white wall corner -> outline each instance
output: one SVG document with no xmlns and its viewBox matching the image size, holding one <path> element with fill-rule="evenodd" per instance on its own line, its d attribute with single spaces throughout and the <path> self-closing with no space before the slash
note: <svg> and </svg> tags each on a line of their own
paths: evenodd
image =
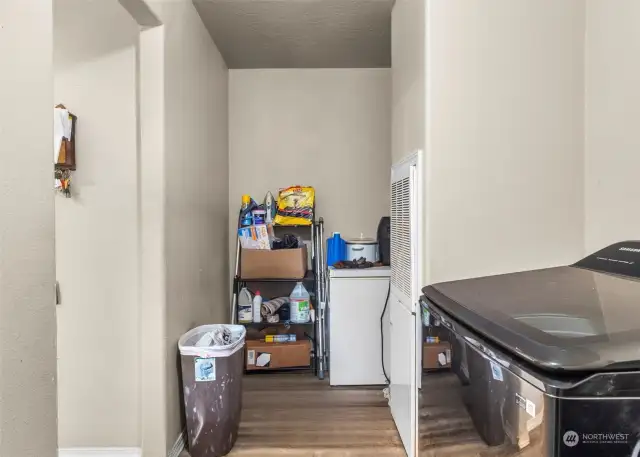
<svg viewBox="0 0 640 457">
<path fill-rule="evenodd" d="M 142 457 L 142 449 L 138 448 L 64 448 L 58 450 L 58 457 Z"/>
</svg>

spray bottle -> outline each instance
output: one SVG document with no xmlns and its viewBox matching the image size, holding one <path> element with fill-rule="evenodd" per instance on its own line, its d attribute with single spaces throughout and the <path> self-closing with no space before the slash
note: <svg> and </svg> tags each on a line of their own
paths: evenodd
<svg viewBox="0 0 640 457">
<path fill-rule="evenodd" d="M 263 299 L 262 298 L 260 291 L 256 291 L 255 295 L 253 299 L 252 309 L 253 315 L 253 322 L 255 323 L 259 323 L 262 321 L 261 314 L 261 308 Z"/>
</svg>

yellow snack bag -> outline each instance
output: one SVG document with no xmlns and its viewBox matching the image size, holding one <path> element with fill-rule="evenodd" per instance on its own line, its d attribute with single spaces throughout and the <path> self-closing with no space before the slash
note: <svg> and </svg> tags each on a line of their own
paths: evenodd
<svg viewBox="0 0 640 457">
<path fill-rule="evenodd" d="M 285 226 L 300 225 L 311 225 L 314 218 L 315 196 L 315 192 L 313 187 L 293 186 L 280 190 L 277 205 L 277 211 L 273 222 L 277 225 Z"/>
</svg>

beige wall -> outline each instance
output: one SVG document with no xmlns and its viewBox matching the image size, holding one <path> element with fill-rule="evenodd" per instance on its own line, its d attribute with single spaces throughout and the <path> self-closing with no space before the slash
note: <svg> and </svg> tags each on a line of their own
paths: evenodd
<svg viewBox="0 0 640 457">
<path fill-rule="evenodd" d="M 165 217 L 164 173 L 165 169 L 164 152 L 164 47 L 165 31 L 163 25 L 140 32 L 139 48 L 139 109 L 140 131 L 140 275 L 140 307 L 141 311 L 140 328 L 141 362 L 140 366 L 141 436 L 144 457 L 153 457 L 165 454 L 167 446 L 167 401 L 173 401 L 173 396 L 168 398 L 166 394 L 166 377 L 158 374 L 166 371 L 166 327 L 165 323 L 166 309 L 166 277 L 164 239 Z"/>
<path fill-rule="evenodd" d="M 425 150 L 426 134 L 426 33 L 425 29 L 426 13 L 426 2 L 422 0 L 396 0 L 392 15 L 392 157 L 394 163 L 416 150 Z"/>
<path fill-rule="evenodd" d="M 392 13 L 392 162 L 396 163 L 408 155 L 416 151 L 422 151 L 422 162 L 426 162 L 426 138 L 427 130 L 426 109 L 427 69 L 426 36 L 427 3 L 423 0 L 396 0 Z M 428 251 L 425 242 L 427 238 L 426 221 L 427 211 L 422 211 L 420 225 L 425 228 L 419 241 L 422 245 L 419 270 L 423 272 L 420 282 L 426 284 L 426 262 Z M 429 184 L 425 180 L 424 187 Z"/>
<path fill-rule="evenodd" d="M 40 0 L 1 0 L 0 5 L 0 95 L 4 108 L 0 114 L 0 134 L 3 138 L 0 156 L 2 170 L 0 184 L 0 455 L 10 457 L 53 457 L 57 456 L 56 409 L 56 329 L 54 295 L 54 213 L 52 187 L 52 111 L 53 98 L 52 75 L 52 2 Z"/>
<path fill-rule="evenodd" d="M 532 0 L 451 0 L 430 3 L 427 18 L 427 147 L 431 169 L 428 189 L 428 280 L 433 282 L 569 263 L 581 257 L 584 249 L 583 166 L 583 93 L 585 5 L 582 1 Z"/>
<path fill-rule="evenodd" d="M 165 319 L 164 343 L 166 354 L 165 374 L 166 414 L 166 436 L 160 439 L 170 449 L 182 429 L 180 388 L 178 380 L 178 339 L 186 331 L 198 325 L 225 321 L 228 307 L 228 286 L 224 276 L 228 268 L 226 246 L 228 222 L 228 69 L 204 26 L 191 1 L 181 0 L 171 2 L 150 0 L 149 4 L 164 25 L 164 203 L 164 243 Z"/>
<path fill-rule="evenodd" d="M 96 28 L 92 33 L 107 37 L 110 30 L 118 30 L 118 40 L 105 46 L 104 40 L 88 40 L 74 55 L 88 57 L 85 48 L 91 45 L 96 56 L 86 67 L 69 69 L 65 88 L 88 74 L 99 80 L 111 77 L 111 87 L 74 104 L 87 103 L 87 130 L 94 117 L 114 114 L 109 109 L 97 110 L 100 106 L 111 104 L 101 98 L 110 97 L 112 104 L 127 93 L 133 96 L 119 102 L 127 108 L 119 122 L 127 136 L 126 147 L 112 154 L 128 164 L 114 176 L 127 199 L 117 198 L 118 190 L 112 188 L 109 199 L 100 199 L 104 214 L 116 207 L 123 218 L 133 208 L 134 231 L 121 234 L 132 259 L 108 277 L 112 280 L 127 278 L 120 286 L 126 291 L 135 283 L 132 295 L 121 293 L 110 314 L 99 314 L 95 318 L 117 319 L 130 299 L 138 302 L 138 306 L 129 306 L 128 322 L 104 326 L 104 331 L 122 330 L 123 336 L 116 346 L 122 360 L 122 380 L 113 387 L 120 393 L 115 402 L 126 402 L 99 419 L 105 421 L 121 419 L 107 430 L 93 430 L 92 441 L 83 444 L 94 446 L 142 446 L 145 457 L 165 456 L 182 430 L 180 387 L 178 382 L 177 341 L 180 335 L 196 325 L 223 321 L 228 302 L 228 292 L 224 276 L 229 267 L 226 257 L 228 189 L 228 145 L 227 68 L 190 2 L 152 2 L 147 3 L 164 25 L 140 32 L 138 57 L 125 30 L 138 31 L 133 22 L 116 27 Z M 79 195 L 92 195 L 85 187 L 95 186 L 103 176 L 96 161 L 86 165 L 91 178 L 77 179 Z M 141 4 L 132 0 L 121 0 L 129 12 L 141 11 Z M 127 354 L 127 334 L 139 335 Z M 101 253 L 109 249 L 109 237 L 103 233 L 104 244 L 98 248 Z M 140 138 L 136 145 L 136 112 L 139 116 Z M 119 75 L 109 74 L 116 61 L 121 67 Z M 144 13 L 143 24 L 149 18 L 149 11 L 142 7 Z M 67 31 L 79 36 L 78 30 L 67 26 Z M 110 144 L 107 138 L 100 147 L 105 148 Z M 139 97 L 136 101 L 136 84 L 139 88 Z M 114 299 L 105 293 L 104 301 Z M 110 46 L 120 50 L 107 52 Z M 97 401 L 99 405 L 108 400 L 104 398 Z M 110 287 L 104 280 L 99 286 Z"/>
<path fill-rule="evenodd" d="M 391 77 L 389 69 L 328 69 L 310 70 L 288 69 L 284 70 L 232 70 L 230 74 L 230 105 L 229 214 L 233 215 L 230 221 L 230 256 L 234 260 L 236 220 L 242 194 L 248 193 L 261 202 L 268 190 L 276 196 L 279 188 L 297 184 L 314 186 L 316 190 L 317 214 L 324 217 L 327 237 L 334 231 L 340 231 L 343 237 L 364 235 L 375 238 L 380 218 L 389 214 L 389 192 L 391 133 Z"/>
<path fill-rule="evenodd" d="M 136 108 L 136 47 L 139 27 L 117 1 L 89 2 L 82 0 L 56 0 L 54 12 L 54 94 L 57 103 L 63 103 L 79 117 L 76 141 L 78 168 L 73 177 L 73 198 L 56 197 L 56 273 L 61 289 L 62 305 L 58 307 L 59 439 L 60 447 L 136 447 L 140 445 L 139 428 L 139 409 L 138 204 Z"/>
<path fill-rule="evenodd" d="M 640 131 L 636 125 L 640 115 L 640 62 L 636 57 L 640 51 L 640 3 L 633 0 L 621 0 L 614 2 L 591 0 L 587 4 L 586 67 L 586 165 L 585 169 L 586 233 L 586 252 L 592 252 L 614 242 L 630 239 L 640 239 L 640 212 L 636 210 L 640 195 L 637 172 L 640 167 Z"/>
</svg>

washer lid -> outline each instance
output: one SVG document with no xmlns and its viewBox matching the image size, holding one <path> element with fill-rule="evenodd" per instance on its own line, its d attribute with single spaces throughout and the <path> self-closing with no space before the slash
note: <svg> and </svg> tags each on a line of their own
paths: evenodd
<svg viewBox="0 0 640 457">
<path fill-rule="evenodd" d="M 640 257 L 640 245 L 627 242 L 614 245 L 593 255 L 598 265 L 613 265 L 617 273 L 589 270 L 582 266 L 586 259 L 573 266 L 561 267 L 436 284 L 423 289 L 425 297 L 456 319 L 513 353 L 544 369 L 589 371 L 607 369 L 640 369 L 640 280 L 634 277 L 618 275 L 621 267 L 628 271 L 638 265 L 632 257 Z M 622 257 L 612 253 L 623 253 Z"/>
</svg>

